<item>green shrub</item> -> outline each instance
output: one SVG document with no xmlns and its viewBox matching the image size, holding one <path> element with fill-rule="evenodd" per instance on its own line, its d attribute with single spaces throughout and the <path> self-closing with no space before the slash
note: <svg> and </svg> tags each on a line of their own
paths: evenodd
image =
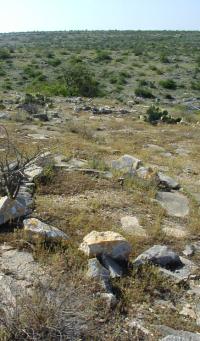
<svg viewBox="0 0 200 341">
<path fill-rule="evenodd" d="M 159 83 L 163 88 L 172 90 L 176 90 L 177 86 L 176 82 L 174 80 L 170 79 L 165 79 L 167 80 L 161 80 Z"/>
<path fill-rule="evenodd" d="M 197 82 L 192 82 L 191 85 L 191 89 L 194 90 L 200 91 L 200 81 L 195 81 Z"/>
<path fill-rule="evenodd" d="M 78 96 L 91 97 L 95 97 L 100 95 L 99 83 L 96 81 L 95 76 L 90 70 L 86 64 L 82 63 L 78 63 L 76 64 L 70 64 L 64 73 L 64 79 L 65 79 L 67 95 L 70 96 Z"/>
<path fill-rule="evenodd" d="M 151 91 L 147 89 L 142 87 L 139 87 L 135 89 L 135 95 L 139 97 L 148 98 L 154 98 L 154 96 L 151 92 Z"/>
<path fill-rule="evenodd" d="M 109 62 L 113 59 L 112 58 L 109 54 L 108 52 L 103 50 L 104 51 L 97 51 L 97 54 L 95 60 L 97 62 L 105 62 L 103 61 L 107 62 Z"/>
<path fill-rule="evenodd" d="M 12 57 L 11 56 L 11 55 L 8 49 L 4 48 L 1 48 L 0 51 L 0 60 L 6 60 Z"/>
<path fill-rule="evenodd" d="M 145 121 L 146 121 L 152 124 L 156 124 L 159 121 L 165 122 L 166 123 L 173 124 L 177 123 L 181 121 L 181 119 L 180 117 L 176 118 L 174 118 L 167 112 L 169 111 L 163 110 L 163 111 L 158 108 L 160 107 L 156 107 L 152 105 L 151 108 L 150 106 L 146 112 Z"/>
<path fill-rule="evenodd" d="M 59 66 L 61 64 L 61 60 L 57 58 L 55 59 L 50 59 L 48 62 L 49 65 L 55 67 Z"/>
<path fill-rule="evenodd" d="M 162 53 L 160 56 L 160 60 L 161 62 L 166 64 L 170 63 L 170 61 L 168 57 L 165 53 Z"/>
</svg>

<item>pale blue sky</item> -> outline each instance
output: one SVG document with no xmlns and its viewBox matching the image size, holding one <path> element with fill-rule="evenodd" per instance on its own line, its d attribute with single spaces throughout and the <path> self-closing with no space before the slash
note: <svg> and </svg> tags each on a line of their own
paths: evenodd
<svg viewBox="0 0 200 341">
<path fill-rule="evenodd" d="M 121 29 L 119 30 L 131 29 L 135 30 L 139 29 L 154 30 L 152 29 L 187 30 L 200 30 L 200 0 L 0 0 L 0 32 L 26 31 L 43 30 L 77 30 L 86 29 L 90 30 L 113 29 Z"/>
</svg>

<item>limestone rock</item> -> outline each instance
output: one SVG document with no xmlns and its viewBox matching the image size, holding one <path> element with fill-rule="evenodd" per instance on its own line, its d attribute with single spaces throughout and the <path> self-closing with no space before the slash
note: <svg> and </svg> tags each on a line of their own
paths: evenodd
<svg viewBox="0 0 200 341">
<path fill-rule="evenodd" d="M 176 331 L 176 333 L 172 335 L 169 335 L 161 339 L 160 341 L 200 341 L 200 334 L 197 334 L 185 331 Z"/>
<path fill-rule="evenodd" d="M 188 199 L 184 195 L 180 193 L 168 192 L 163 192 L 161 191 L 157 193 L 156 198 L 156 199 L 167 212 L 170 216 L 173 216 L 182 218 L 186 217 L 189 213 L 189 203 Z"/>
<path fill-rule="evenodd" d="M 180 188 L 180 186 L 178 182 L 169 176 L 168 176 L 161 172 L 158 172 L 157 176 L 158 176 L 159 185 L 163 188 L 170 189 L 174 189 L 176 190 Z"/>
<path fill-rule="evenodd" d="M 137 173 L 138 177 L 145 180 L 149 180 L 153 178 L 155 175 L 155 171 L 150 167 L 141 167 L 137 169 Z"/>
<path fill-rule="evenodd" d="M 23 221 L 24 227 L 25 230 L 30 232 L 30 234 L 35 234 L 42 235 L 49 238 L 61 238 L 67 240 L 68 238 L 66 234 L 62 231 L 57 228 L 47 224 L 35 218 L 29 218 L 31 219 L 26 219 Z"/>
<path fill-rule="evenodd" d="M 135 170 L 139 168 L 141 166 L 142 162 L 137 158 L 130 155 L 123 155 L 123 156 L 118 159 L 119 160 L 114 160 L 111 162 L 111 166 L 112 168 L 123 172 L 127 172 L 131 170 Z"/>
<path fill-rule="evenodd" d="M 33 257 L 30 253 L 23 251 L 19 251 L 15 249 L 8 245 L 2 246 L 1 244 L 0 249 L 0 308 L 6 313 L 11 314 L 15 307 L 17 298 L 21 297 L 31 291 L 34 285 L 38 283 L 40 280 L 45 282 L 47 279 L 43 269 L 34 261 Z"/>
<path fill-rule="evenodd" d="M 81 250 L 87 255 L 91 258 L 92 257 L 100 256 L 104 254 L 108 255 L 114 259 L 124 260 L 128 260 L 131 251 L 131 247 L 124 237 L 117 233 L 112 231 L 108 231 L 102 232 L 92 231 L 92 232 L 85 236 L 83 240 L 83 242 L 80 246 L 80 250 Z"/>
<path fill-rule="evenodd" d="M 166 235 L 170 237 L 174 237 L 179 239 L 186 238 L 188 234 L 186 231 L 181 229 L 169 227 L 164 227 L 162 230 Z"/>
<path fill-rule="evenodd" d="M 95 280 L 99 281 L 103 288 L 108 292 L 112 292 L 112 289 L 110 281 L 110 272 L 103 266 L 101 264 L 97 258 L 93 258 L 88 260 L 88 270 L 86 276 L 89 278 L 95 279 Z"/>
<path fill-rule="evenodd" d="M 26 215 L 27 213 L 27 208 L 25 199 L 23 197 L 15 198 L 17 199 L 12 199 L 6 196 L 0 199 L 0 225 L 4 224 L 7 222 L 15 220 L 17 218 L 19 218 Z"/>
<path fill-rule="evenodd" d="M 136 258 L 133 264 L 138 266 L 147 262 L 151 262 L 152 264 L 160 266 L 166 268 L 171 269 L 182 266 L 182 263 L 180 257 L 173 251 L 168 247 L 166 246 L 158 245 L 154 245 L 154 246 L 144 252 Z"/>
<path fill-rule="evenodd" d="M 11 118 L 9 114 L 4 112 L 0 112 L 0 119 L 5 120 L 10 120 L 10 118 Z"/>
<path fill-rule="evenodd" d="M 27 167 L 26 168 L 24 172 L 24 173 L 30 181 L 33 181 L 34 179 L 42 174 L 43 168 L 34 164 L 31 165 Z"/>
<path fill-rule="evenodd" d="M 195 252 L 195 246 L 191 244 L 192 245 L 186 245 L 184 251 L 183 249 L 183 254 L 188 257 L 188 256 L 192 256 Z"/>
<path fill-rule="evenodd" d="M 147 234 L 145 230 L 141 227 L 137 218 L 138 217 L 130 216 L 125 216 L 121 218 L 122 229 L 128 234 L 130 235 L 142 237 L 147 237 Z"/>
</svg>

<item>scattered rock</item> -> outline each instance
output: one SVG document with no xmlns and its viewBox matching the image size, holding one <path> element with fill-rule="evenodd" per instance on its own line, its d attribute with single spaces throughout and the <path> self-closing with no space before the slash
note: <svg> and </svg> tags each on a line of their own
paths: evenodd
<svg viewBox="0 0 200 341">
<path fill-rule="evenodd" d="M 27 136 L 33 139 L 38 140 L 46 140 L 50 137 L 47 135 L 46 135 L 38 133 L 39 134 L 35 133 L 36 134 L 32 133 L 34 134 L 28 134 Z"/>
<path fill-rule="evenodd" d="M 15 198 L 17 199 L 12 199 L 7 196 L 0 198 L 0 225 L 10 222 L 18 218 L 25 216 L 29 211 L 26 205 L 26 201 L 23 197 Z"/>
<path fill-rule="evenodd" d="M 185 249 L 183 250 L 183 254 L 188 257 L 188 256 L 192 256 L 195 252 L 195 246 L 193 245 L 186 245 Z"/>
<path fill-rule="evenodd" d="M 156 174 L 154 170 L 150 167 L 140 167 L 136 172 L 138 176 L 139 177 L 145 180 L 149 180 L 153 178 L 155 175 Z"/>
<path fill-rule="evenodd" d="M 154 245 L 154 246 L 144 252 L 140 255 L 134 260 L 133 265 L 137 265 L 136 266 L 144 264 L 147 262 L 151 262 L 152 264 L 160 266 L 169 269 L 174 269 L 182 266 L 183 265 L 179 256 L 167 246 L 158 245 Z"/>
<path fill-rule="evenodd" d="M 183 265 L 173 269 L 170 272 L 169 270 L 164 268 L 160 268 L 161 273 L 168 277 L 169 277 L 178 283 L 184 281 L 188 280 L 191 276 L 194 276 L 194 278 L 196 277 L 195 273 L 198 268 L 193 262 L 183 257 L 180 257 L 180 260 L 182 264 Z"/>
<path fill-rule="evenodd" d="M 165 227 L 161 230 L 166 234 L 166 236 L 178 238 L 179 239 L 186 238 L 188 234 L 188 232 L 182 229 L 175 228 L 169 227 Z"/>
<path fill-rule="evenodd" d="M 149 336 L 153 336 L 153 335 L 149 329 L 148 329 L 144 326 L 144 322 L 138 319 L 135 319 L 133 320 L 129 322 L 128 321 L 128 326 L 131 328 L 133 328 L 140 331 L 146 336 L 151 337 Z"/>
<path fill-rule="evenodd" d="M 165 149 L 162 147 L 157 145 L 151 144 L 146 144 L 144 147 L 151 149 L 152 151 L 159 152 L 165 152 Z"/>
<path fill-rule="evenodd" d="M 119 160 L 114 160 L 111 162 L 111 166 L 112 168 L 123 172 L 127 172 L 129 171 L 138 169 L 141 165 L 142 164 L 141 160 L 138 159 L 130 155 L 123 155 L 123 156 L 118 159 Z"/>
<path fill-rule="evenodd" d="M 5 120 L 10 120 L 11 119 L 10 114 L 4 112 L 0 112 L 0 119 Z"/>
<path fill-rule="evenodd" d="M 182 309 L 180 312 L 180 315 L 186 316 L 191 318 L 192 319 L 196 319 L 197 317 L 195 312 L 193 308 L 190 304 L 187 303 Z"/>
<path fill-rule="evenodd" d="M 162 341 L 200 341 L 200 334 L 191 333 L 186 331 L 176 331 L 175 334 L 171 335 L 169 335 L 159 340 Z"/>
<path fill-rule="evenodd" d="M 83 240 L 83 242 L 80 246 L 80 250 L 84 252 L 87 256 L 92 257 L 100 256 L 104 254 L 108 255 L 114 259 L 119 260 L 123 260 L 127 261 L 131 252 L 131 247 L 124 237 L 117 233 L 112 231 L 108 231 L 102 232 L 92 231 L 92 232 L 85 236 Z"/>
<path fill-rule="evenodd" d="M 161 172 L 158 172 L 157 177 L 158 177 L 159 185 L 161 188 L 170 189 L 168 190 L 172 189 L 176 190 L 180 189 L 180 186 L 178 182 L 172 178 L 168 176 Z"/>
<path fill-rule="evenodd" d="M 23 222 L 24 226 L 24 230 L 30 232 L 30 235 L 35 234 L 42 235 L 48 238 L 61 238 L 65 240 L 69 239 L 68 238 L 66 234 L 62 231 L 57 228 L 47 224 L 35 218 L 31 218 L 29 219 L 25 219 Z"/>
<path fill-rule="evenodd" d="M 32 255 L 30 253 L 23 251 L 19 251 L 15 249 L 8 245 L 5 247 L 0 245 L 0 308 L 10 317 L 16 306 L 17 299 L 24 297 L 28 293 L 30 293 L 39 282 L 44 283 L 48 281 L 48 277 L 45 273 L 44 269 L 35 262 Z"/>
<path fill-rule="evenodd" d="M 100 296 L 104 301 L 105 299 L 108 308 L 110 309 L 114 308 L 117 304 L 117 300 L 116 296 L 112 293 L 101 293 Z"/>
<path fill-rule="evenodd" d="M 114 260 L 111 257 L 104 254 L 100 257 L 100 260 L 104 267 L 109 270 L 110 274 L 110 275 L 112 278 L 121 277 L 123 274 L 123 268 Z"/>
<path fill-rule="evenodd" d="M 37 113 L 33 115 L 32 116 L 32 117 L 39 120 L 43 122 L 45 122 L 49 121 L 48 115 L 45 113 Z"/>
<path fill-rule="evenodd" d="M 26 169 L 24 171 L 25 176 L 30 180 L 28 181 L 33 181 L 42 174 L 43 170 L 43 167 L 38 166 L 34 164 L 31 165 L 26 167 Z"/>
<path fill-rule="evenodd" d="M 94 279 L 100 282 L 100 283 L 105 290 L 110 293 L 111 292 L 112 294 L 112 287 L 110 281 L 110 272 L 103 266 L 101 264 L 97 258 L 93 258 L 88 260 L 88 270 L 86 276 L 89 278 Z"/>
<path fill-rule="evenodd" d="M 142 237 L 147 237 L 147 234 L 145 230 L 141 227 L 137 218 L 138 217 L 130 216 L 124 216 L 126 217 L 122 217 L 121 220 L 122 228 L 127 234 Z"/>
<path fill-rule="evenodd" d="M 180 193 L 168 192 L 161 192 L 161 191 L 157 193 L 156 198 L 156 199 L 167 212 L 170 216 L 173 216 L 183 218 L 189 214 L 189 203 L 188 199 L 184 195 Z"/>
</svg>

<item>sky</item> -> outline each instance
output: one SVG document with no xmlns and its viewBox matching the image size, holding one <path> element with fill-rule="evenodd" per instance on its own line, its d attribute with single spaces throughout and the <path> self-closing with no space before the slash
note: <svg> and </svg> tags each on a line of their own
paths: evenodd
<svg viewBox="0 0 200 341">
<path fill-rule="evenodd" d="M 14 32 L 37 31 L 72 30 L 107 30 L 111 29 L 126 30 L 200 30 L 200 0 L 0 0 L 0 32 Z"/>
</svg>

